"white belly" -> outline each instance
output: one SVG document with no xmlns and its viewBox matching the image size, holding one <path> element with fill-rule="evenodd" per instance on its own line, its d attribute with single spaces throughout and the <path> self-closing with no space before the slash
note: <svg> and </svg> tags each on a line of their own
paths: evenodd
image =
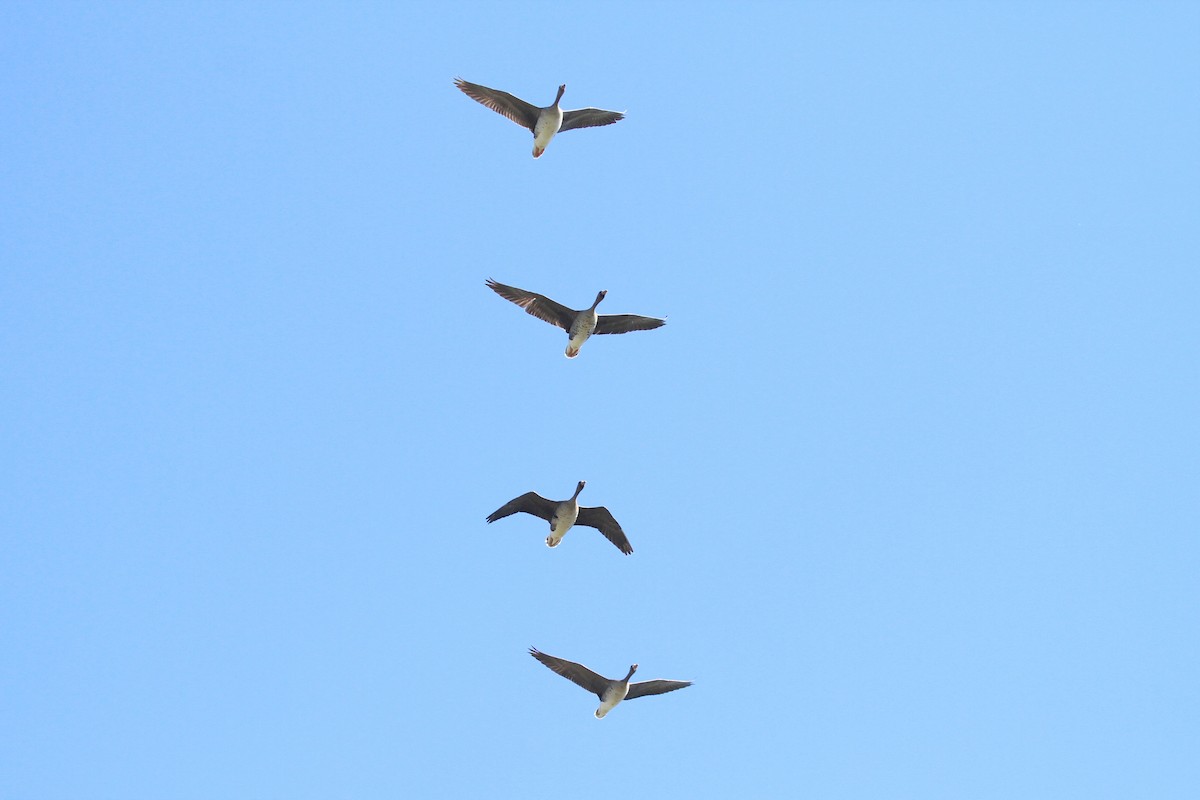
<svg viewBox="0 0 1200 800">
<path fill-rule="evenodd" d="M 566 351 L 566 357 L 571 358 L 577 356 L 582 345 L 592 334 L 598 322 L 598 314 L 593 313 L 581 315 L 572 326 L 569 332 L 570 337 Z"/>
<path fill-rule="evenodd" d="M 583 343 L 589 338 L 589 333 L 581 333 L 572 336 L 568 343 L 565 353 L 568 358 L 573 358 L 577 356 Z"/>
<path fill-rule="evenodd" d="M 602 718 L 618 704 L 624 699 L 628 691 L 628 684 L 622 684 L 607 691 L 600 706 L 595 713 L 596 718 Z"/>
<path fill-rule="evenodd" d="M 534 129 L 534 152 L 538 154 L 545 149 L 553 137 L 557 134 L 562 122 L 562 110 L 554 107 L 543 111 L 539 116 Z"/>
<path fill-rule="evenodd" d="M 577 505 L 572 509 L 559 512 L 555 517 L 551 525 L 551 532 L 546 541 L 548 547 L 553 547 L 557 546 L 568 531 L 574 525 L 578 515 L 578 507 Z"/>
</svg>

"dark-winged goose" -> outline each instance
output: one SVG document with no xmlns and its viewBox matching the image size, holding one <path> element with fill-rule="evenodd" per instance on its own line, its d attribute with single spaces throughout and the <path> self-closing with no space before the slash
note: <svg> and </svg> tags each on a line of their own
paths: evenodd
<svg viewBox="0 0 1200 800">
<path fill-rule="evenodd" d="M 486 518 L 489 523 L 520 512 L 531 514 L 549 522 L 551 531 L 546 540 L 547 546 L 552 548 L 558 545 L 569 529 L 576 524 L 596 528 L 625 555 L 632 554 L 633 549 L 621 527 L 606 507 L 581 507 L 576 499 L 586 485 L 585 481 L 579 481 L 575 492 L 569 499 L 562 501 L 549 500 L 531 491 L 509 501 Z"/>
<path fill-rule="evenodd" d="M 592 671 L 583 665 L 540 652 L 535 648 L 530 648 L 530 654 L 548 668 L 601 698 L 601 704 L 594 713 L 597 718 L 602 718 L 623 700 L 669 692 L 692 685 L 692 681 L 654 680 L 629 684 L 630 679 L 638 668 L 638 664 L 632 664 L 626 676 L 619 680 L 608 679 Z"/>
<path fill-rule="evenodd" d="M 506 285 L 489 278 L 485 284 L 502 297 L 525 309 L 529 314 L 563 329 L 568 333 L 569 339 L 565 354 L 569 358 L 576 357 L 584 342 L 593 334 L 621 334 L 632 331 L 649 330 L 660 327 L 667 322 L 663 319 L 631 314 L 599 315 L 595 309 L 606 296 L 606 290 L 600 291 L 589 309 L 573 310 L 543 295 Z"/>
<path fill-rule="evenodd" d="M 534 136 L 533 157 L 540 157 L 551 140 L 557 133 L 577 128 L 600 126 L 612 124 L 624 118 L 624 113 L 591 108 L 564 111 L 558 107 L 567 85 L 560 85 L 553 105 L 543 108 L 539 108 L 508 93 L 465 81 L 457 77 L 454 84 L 469 97 L 531 131 Z"/>
</svg>

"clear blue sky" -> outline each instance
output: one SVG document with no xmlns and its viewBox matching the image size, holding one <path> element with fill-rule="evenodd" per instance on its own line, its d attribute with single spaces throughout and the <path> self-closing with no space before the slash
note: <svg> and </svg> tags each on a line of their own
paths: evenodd
<svg viewBox="0 0 1200 800">
<path fill-rule="evenodd" d="M 696 4 L 108 4 L 5 2 L 0 13 L 0 798 L 652 797 L 1179 798 L 1200 796 L 1200 491 L 1200 9 L 1194 3 Z M 603 311 L 669 316 L 665 329 L 590 340 L 577 360 L 563 358 L 566 337 L 485 289 L 488 276 L 580 307 L 607 288 Z M 545 105 L 565 81 L 565 108 L 593 105 L 628 112 L 617 126 L 563 133 L 536 162 L 530 135 L 453 88 L 456 75 Z M 637 549 L 628 559 L 588 528 L 547 549 L 543 522 L 526 516 L 485 525 L 486 514 L 525 490 L 564 498 L 584 478 L 584 503 L 609 506 Z M 530 645 L 612 675 L 695 680 L 691 689 L 628 703 L 597 722 L 594 699 L 529 658 Z"/>
</svg>

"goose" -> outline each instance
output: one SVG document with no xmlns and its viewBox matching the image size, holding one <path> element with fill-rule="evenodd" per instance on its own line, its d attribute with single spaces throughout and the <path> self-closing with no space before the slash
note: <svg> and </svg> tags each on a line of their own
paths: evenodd
<svg viewBox="0 0 1200 800">
<path fill-rule="evenodd" d="M 539 108 L 508 93 L 468 82 L 457 77 L 453 83 L 465 94 L 483 105 L 531 131 L 534 136 L 533 158 L 538 158 L 543 154 L 550 141 L 557 133 L 578 128 L 609 125 L 624 119 L 624 113 L 592 108 L 564 111 L 558 106 L 566 88 L 565 84 L 559 86 L 554 103 L 546 108 Z"/>
<path fill-rule="evenodd" d="M 566 358 L 575 358 L 586 340 L 593 334 L 620 334 L 632 331 L 656 329 L 667 322 L 663 319 L 630 314 L 610 315 L 597 315 L 596 308 L 606 296 L 607 290 L 600 291 L 589 309 L 573 310 L 543 295 L 506 285 L 489 278 L 485 284 L 502 297 L 525 309 L 529 314 L 565 330 L 570 338 L 565 352 Z"/>
<path fill-rule="evenodd" d="M 513 499 L 488 516 L 486 520 L 490 523 L 519 512 L 528 513 L 549 521 L 551 533 L 545 540 L 548 547 L 556 547 L 571 527 L 577 524 L 596 528 L 625 555 L 632 554 L 633 549 L 621 527 L 606 507 L 580 507 L 577 499 L 587 482 L 580 480 L 575 491 L 569 499 L 562 501 L 549 500 L 531 491 Z"/>
<path fill-rule="evenodd" d="M 531 647 L 529 653 L 546 667 L 599 697 L 602 703 L 594 712 L 597 719 L 605 717 L 617 704 L 624 700 L 674 691 L 692 685 L 691 681 L 664 680 L 660 679 L 629 684 L 630 679 L 638 668 L 638 664 L 632 664 L 626 676 L 619 680 L 604 678 L 583 665 L 543 653 Z"/>
</svg>

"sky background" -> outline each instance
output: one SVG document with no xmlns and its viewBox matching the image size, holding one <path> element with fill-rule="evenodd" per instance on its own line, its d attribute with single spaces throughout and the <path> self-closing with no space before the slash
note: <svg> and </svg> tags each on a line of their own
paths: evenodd
<svg viewBox="0 0 1200 800">
<path fill-rule="evenodd" d="M 0 12 L 0 798 L 660 797 L 1191 798 L 1200 795 L 1200 491 L 1200 7 L 1193 3 L 281 4 L 4 2 Z M 589 340 L 576 360 L 563 358 L 566 336 L 487 290 L 488 276 L 580 308 L 606 288 L 605 312 L 668 316 L 664 329 Z M 534 161 L 531 135 L 453 88 L 457 76 L 546 105 L 565 81 L 564 106 L 626 110 L 618 125 L 563 133 Z M 484 516 L 526 490 L 564 499 L 584 479 L 583 504 L 608 506 L 637 551 L 626 558 L 590 528 L 548 550 L 545 522 L 522 514 L 487 526 Z M 693 688 L 625 704 L 598 722 L 595 699 L 528 657 L 531 645 L 611 676 L 695 680 Z"/>
</svg>

